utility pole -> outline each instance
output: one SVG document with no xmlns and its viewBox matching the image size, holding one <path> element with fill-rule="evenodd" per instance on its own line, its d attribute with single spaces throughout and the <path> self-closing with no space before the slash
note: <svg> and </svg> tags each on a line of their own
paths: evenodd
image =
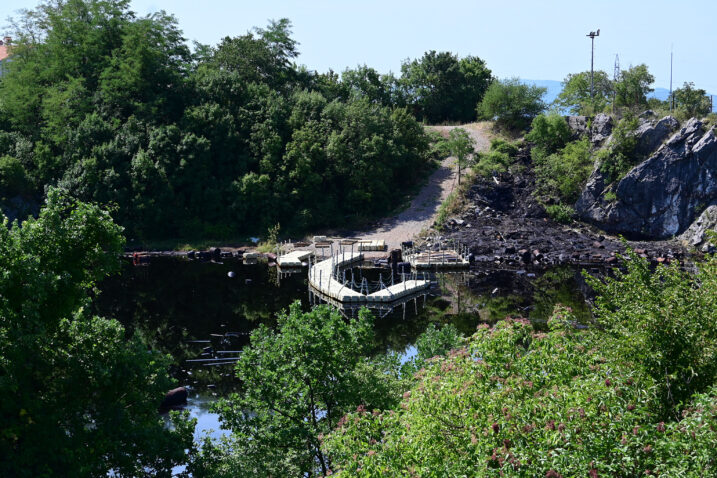
<svg viewBox="0 0 717 478">
<path fill-rule="evenodd" d="M 590 91 L 591 95 L 591 100 L 593 99 L 594 95 L 594 42 L 594 38 L 600 34 L 600 29 L 598 29 L 597 32 L 591 32 L 586 36 L 591 38 L 591 87 Z"/>
<path fill-rule="evenodd" d="M 670 71 L 670 114 L 672 114 L 674 103 L 673 90 L 672 92 L 673 84 L 673 55 L 672 44 L 671 46 L 671 50 Z"/>
</svg>

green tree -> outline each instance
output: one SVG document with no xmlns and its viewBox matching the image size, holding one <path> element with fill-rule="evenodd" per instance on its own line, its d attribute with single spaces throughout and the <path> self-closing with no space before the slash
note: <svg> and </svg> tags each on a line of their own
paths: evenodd
<svg viewBox="0 0 717 478">
<path fill-rule="evenodd" d="M 169 358 L 151 351 L 137 338 L 126 338 L 124 329 L 118 322 L 89 315 L 90 298 L 96 291 L 96 283 L 119 268 L 118 257 L 123 245 L 120 227 L 113 223 L 108 213 L 94 206 L 70 199 L 53 188 L 37 219 L 29 218 L 21 225 L 4 222 L 0 228 L 0 390 L 4 398 L 0 404 L 0 476 L 106 476 L 111 469 L 121 476 L 155 475 L 168 476 L 172 468 L 186 459 L 185 449 L 191 447 L 193 424 L 175 416 L 175 429 L 169 430 L 157 412 L 157 407 L 172 383 L 167 374 Z"/>
<path fill-rule="evenodd" d="M 562 82 L 562 90 L 556 99 L 554 103 L 562 109 L 567 110 L 574 114 L 585 115 L 591 115 L 603 111 L 612 99 L 614 87 L 612 82 L 606 72 L 600 70 L 593 73 L 593 95 L 591 98 L 591 73 L 588 71 L 568 75 Z"/>
<path fill-rule="evenodd" d="M 479 117 L 488 120 L 495 120 L 498 125 L 514 130 L 521 130 L 526 128 L 535 116 L 545 109 L 545 105 L 541 99 L 547 90 L 543 87 L 527 85 L 521 82 L 519 78 L 513 78 L 494 82 L 490 86 L 486 92 L 484 97 L 477 107 Z"/>
<path fill-rule="evenodd" d="M 704 89 L 696 89 L 693 82 L 684 82 L 683 87 L 675 90 L 673 94 L 677 108 L 679 108 L 687 118 L 704 116 L 710 113 L 711 106 L 709 97 Z"/>
<path fill-rule="evenodd" d="M 432 50 L 424 54 L 422 58 L 403 62 L 401 69 L 402 74 L 399 81 L 416 116 L 426 122 L 437 123 L 448 121 L 467 122 L 474 120 L 476 116 L 472 106 L 480 101 L 492 81 L 491 71 L 485 66 L 485 62 L 479 58 L 470 56 L 459 60 L 457 56 L 448 52 L 437 52 Z"/>
<path fill-rule="evenodd" d="M 647 95 L 654 90 L 650 87 L 654 82 L 654 76 L 650 74 L 647 65 L 641 64 L 630 68 L 621 72 L 619 80 L 615 85 L 616 99 L 616 106 L 635 107 L 647 105 Z"/>
<path fill-rule="evenodd" d="M 394 405 L 398 395 L 396 371 L 389 375 L 364 359 L 372 346 L 372 317 L 364 308 L 355 319 L 346 320 L 337 311 L 326 306 L 320 306 L 302 314 L 300 303 L 295 301 L 288 313 L 279 317 L 277 332 L 262 325 L 252 333 L 250 346 L 244 349 L 236 368 L 237 378 L 242 382 L 242 390 L 217 405 L 223 425 L 232 431 L 231 436 L 218 445 L 206 440 L 202 456 L 193 465 L 194 476 L 293 476 L 321 474 L 326 475 L 332 466 L 332 458 L 321 449 L 322 437 L 335 427 L 348 411 L 388 407 Z"/>
<path fill-rule="evenodd" d="M 452 128 L 449 134 L 449 138 L 442 143 L 442 147 L 445 153 L 456 158 L 456 161 L 458 173 L 458 183 L 460 186 L 461 180 L 461 174 L 462 168 L 466 167 L 469 159 L 473 154 L 475 150 L 475 141 L 465 129 L 461 128 Z"/>
</svg>

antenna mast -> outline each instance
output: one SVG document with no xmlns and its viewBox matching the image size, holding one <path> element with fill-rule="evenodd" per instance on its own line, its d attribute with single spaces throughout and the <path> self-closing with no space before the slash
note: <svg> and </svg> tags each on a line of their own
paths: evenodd
<svg viewBox="0 0 717 478">
<path fill-rule="evenodd" d="M 619 56 L 616 52 L 615 59 L 614 67 L 613 84 L 613 96 L 612 109 L 613 115 L 615 111 L 616 93 L 616 85 L 619 80 L 620 76 Z"/>
</svg>

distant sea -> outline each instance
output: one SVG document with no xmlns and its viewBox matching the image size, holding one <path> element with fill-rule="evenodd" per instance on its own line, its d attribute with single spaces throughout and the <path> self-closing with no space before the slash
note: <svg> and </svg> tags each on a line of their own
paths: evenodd
<svg viewBox="0 0 717 478">
<path fill-rule="evenodd" d="M 543 100 L 548 104 L 552 103 L 555 100 L 562 90 L 562 86 L 560 81 L 550 80 L 539 80 L 521 79 L 524 83 L 536 86 L 548 88 Z M 653 92 L 648 96 L 659 99 L 663 101 L 669 98 L 669 89 L 665 88 L 655 88 Z M 713 111 L 717 111 L 717 94 L 712 94 L 715 98 Z"/>
</svg>

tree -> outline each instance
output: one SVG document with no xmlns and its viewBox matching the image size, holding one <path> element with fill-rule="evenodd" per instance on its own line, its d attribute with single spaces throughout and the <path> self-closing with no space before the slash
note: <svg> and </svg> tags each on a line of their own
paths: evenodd
<svg viewBox="0 0 717 478">
<path fill-rule="evenodd" d="M 616 98 L 615 102 L 617 106 L 635 107 L 647 104 L 647 95 L 654 90 L 650 87 L 654 82 L 654 76 L 649 73 L 648 68 L 644 63 L 630 68 L 621 72 L 619 81 L 615 84 Z"/>
<path fill-rule="evenodd" d="M 357 318 L 346 320 L 337 311 L 326 306 L 319 306 L 304 314 L 299 302 L 295 302 L 286 314 L 279 316 L 277 332 L 263 325 L 252 333 L 250 346 L 244 348 L 235 372 L 242 385 L 241 391 L 222 401 L 217 407 L 223 425 L 231 430 L 232 435 L 219 445 L 205 442 L 202 456 L 193 464 L 193 476 L 312 476 L 318 472 L 325 476 L 332 466 L 332 458 L 321 449 L 321 439 L 339 423 L 348 411 L 392 406 L 398 394 L 396 375 L 388 375 L 364 359 L 372 346 L 372 319 L 367 310 L 361 310 Z"/>
<path fill-rule="evenodd" d="M 168 429 L 156 409 L 172 383 L 167 374 L 169 358 L 150 350 L 137 338 L 125 338 L 125 331 L 117 321 L 91 316 L 87 311 L 98 281 L 119 268 L 118 256 L 122 249 L 121 228 L 113 223 L 108 213 L 95 206 L 72 200 L 58 190 L 51 189 L 45 206 L 37 219 L 28 218 L 22 225 L 3 223 L 0 230 L 0 393 L 4 397 L 0 405 L 0 476 L 105 476 L 113 469 L 119 476 L 158 475 L 168 476 L 172 468 L 186 459 L 184 450 L 191 447 L 193 424 L 175 416 L 175 430 Z"/>
<path fill-rule="evenodd" d="M 593 82 L 593 96 L 591 97 L 590 84 L 591 86 L 590 72 L 587 71 L 574 74 L 570 74 L 562 81 L 562 91 L 555 100 L 555 104 L 559 106 L 562 110 L 567 110 L 574 114 L 585 115 L 591 115 L 603 111 L 608 104 L 612 99 L 614 87 L 612 82 L 605 71 L 594 71 Z"/>
<path fill-rule="evenodd" d="M 465 129 L 461 128 L 452 128 L 449 134 L 449 139 L 442 143 L 442 147 L 445 153 L 455 157 L 458 170 L 458 183 L 460 186 L 461 178 L 461 171 L 463 167 L 465 167 L 470 156 L 474 153 L 475 141 Z"/>
<path fill-rule="evenodd" d="M 674 90 L 674 97 L 677 108 L 683 111 L 687 118 L 702 116 L 709 114 L 711 105 L 709 97 L 704 89 L 696 89 L 693 82 L 685 82 L 682 88 Z"/>
<path fill-rule="evenodd" d="M 541 98 L 547 92 L 547 88 L 527 85 L 521 82 L 519 78 L 513 78 L 494 82 L 490 85 L 482 101 L 478 104 L 477 109 L 480 118 L 488 120 L 494 120 L 500 125 L 509 129 L 518 130 L 526 128 L 534 117 L 546 108 Z"/>
<path fill-rule="evenodd" d="M 422 58 L 403 62 L 401 69 L 402 74 L 399 83 L 406 91 L 407 101 L 411 105 L 416 116 L 429 123 L 436 123 L 448 121 L 468 122 L 475 119 L 475 113 L 472 106 L 481 100 L 492 80 L 491 72 L 480 58 L 470 56 L 459 60 L 457 56 L 448 52 L 437 52 L 433 50 L 424 54 Z"/>
</svg>

